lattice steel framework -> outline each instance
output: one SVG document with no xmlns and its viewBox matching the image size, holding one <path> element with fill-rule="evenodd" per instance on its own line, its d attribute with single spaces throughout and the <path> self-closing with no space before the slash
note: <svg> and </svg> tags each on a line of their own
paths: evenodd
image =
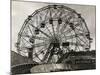
<svg viewBox="0 0 100 75">
<path fill-rule="evenodd" d="M 74 10 L 66 6 L 62 5 L 49 5 L 42 8 L 35 11 L 35 12 L 28 16 L 29 17 L 25 20 L 23 25 L 18 34 L 18 39 L 16 44 L 18 53 L 24 56 L 30 57 L 28 58 L 32 60 L 33 60 L 39 63 L 54 63 L 61 62 L 60 60 L 64 58 L 65 55 L 69 56 L 68 53 L 72 51 L 86 51 L 90 49 L 90 44 L 92 39 L 90 37 L 90 33 L 87 26 L 85 21 L 82 17 L 81 14 L 78 13 Z"/>
</svg>

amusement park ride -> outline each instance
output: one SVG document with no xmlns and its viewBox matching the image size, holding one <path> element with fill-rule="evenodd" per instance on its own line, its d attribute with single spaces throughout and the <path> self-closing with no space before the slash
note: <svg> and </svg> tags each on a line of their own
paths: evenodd
<svg viewBox="0 0 100 75">
<path fill-rule="evenodd" d="M 60 70 L 73 70 L 73 67 L 72 69 L 70 65 L 68 68 L 68 65 L 70 63 L 65 62 L 69 60 L 72 54 L 80 52 L 88 52 L 90 49 L 90 43 L 92 42 L 92 38 L 90 37 L 90 33 L 88 29 L 87 25 L 83 17 L 78 13 L 74 10 L 66 6 L 62 5 L 50 5 L 46 6 L 37 10 L 27 17 L 27 19 L 25 20 L 23 25 L 18 34 L 18 39 L 16 45 L 18 53 L 19 54 L 28 58 L 29 59 L 28 64 L 32 64 L 33 62 L 37 62 L 38 65 L 35 64 L 35 67 L 32 65 L 30 69 L 30 72 L 34 73 L 35 72 L 51 72 L 51 70 L 51 69 L 46 70 L 45 71 L 45 67 L 46 69 L 51 67 L 51 64 L 53 67 L 57 67 L 58 66 Z M 59 70 L 58 69 L 54 68 L 54 70 L 52 69 L 53 71 Z M 39 68 L 41 68 L 43 69 L 39 71 Z M 65 64 L 67 67 L 67 68 L 65 68 Z M 60 66 L 59 65 L 62 66 L 64 67 L 59 67 Z M 80 59 L 80 56 L 79 57 Z"/>
</svg>

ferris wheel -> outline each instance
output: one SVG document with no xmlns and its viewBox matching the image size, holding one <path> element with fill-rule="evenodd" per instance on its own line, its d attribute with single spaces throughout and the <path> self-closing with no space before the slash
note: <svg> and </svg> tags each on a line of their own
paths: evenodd
<svg viewBox="0 0 100 75">
<path fill-rule="evenodd" d="M 90 37 L 90 33 L 87 26 L 85 21 L 82 17 L 81 14 L 78 13 L 74 10 L 66 6 L 62 5 L 49 5 L 47 6 L 46 6 L 37 10 L 30 15 L 28 17 L 24 22 L 24 23 L 18 34 L 18 39 L 16 44 L 18 53 L 23 56 L 27 56 L 30 59 L 39 63 L 57 63 L 64 55 L 68 55 L 69 52 L 74 51 L 78 52 L 79 51 L 88 51 L 90 48 L 91 39 Z"/>
</svg>

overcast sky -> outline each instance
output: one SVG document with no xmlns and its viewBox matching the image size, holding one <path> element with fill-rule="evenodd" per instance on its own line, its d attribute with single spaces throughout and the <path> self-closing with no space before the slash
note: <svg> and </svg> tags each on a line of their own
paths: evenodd
<svg viewBox="0 0 100 75">
<path fill-rule="evenodd" d="M 46 6 L 50 3 L 44 3 L 30 2 L 15 1 L 12 1 L 12 50 L 16 51 L 14 50 L 16 50 L 15 44 L 17 41 L 17 37 L 19 30 L 20 32 L 21 26 L 22 26 L 24 21 L 27 17 L 28 15 L 32 14 L 35 10 L 40 8 L 44 6 Z M 83 5 L 78 5 L 64 4 L 64 5 L 76 10 L 79 14 L 80 12 L 83 18 L 84 18 L 86 22 L 88 27 L 91 34 L 91 36 L 93 39 L 93 43 L 91 43 L 91 49 L 95 49 L 95 25 L 96 27 L 95 22 L 95 6 L 92 6 L 88 5 L 90 6 L 86 5 L 85 6 Z"/>
</svg>

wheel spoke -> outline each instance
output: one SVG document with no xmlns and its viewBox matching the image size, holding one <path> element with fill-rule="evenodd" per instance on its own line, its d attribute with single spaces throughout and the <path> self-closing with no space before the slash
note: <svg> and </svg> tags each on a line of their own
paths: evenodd
<svg viewBox="0 0 100 75">
<path fill-rule="evenodd" d="M 60 24 L 58 22 L 56 29 L 57 35 L 59 32 Z M 59 17 L 60 19 L 63 12 L 63 8 L 62 10 L 61 8 L 60 13 L 58 19 Z"/>
<path fill-rule="evenodd" d="M 55 13 L 53 17 L 56 17 L 60 10 L 58 9 L 59 10 Z"/>
<path fill-rule="evenodd" d="M 45 19 L 46 21 L 47 15 L 49 12 L 49 10 L 47 10 L 45 17 L 44 21 Z"/>
<path fill-rule="evenodd" d="M 64 33 L 68 33 L 74 30 L 71 28 L 70 27 L 67 31 L 63 32 Z M 74 29 L 80 25 L 76 26 L 78 25 L 76 25 L 75 24 Z M 61 34 L 62 34 L 62 33 L 61 33 Z"/>
<path fill-rule="evenodd" d="M 73 38 L 77 38 L 79 36 L 84 36 L 84 33 L 78 33 L 80 34 L 76 34 L 68 36 L 67 36 L 64 34 L 63 33 L 64 37 L 62 37 L 62 38 L 66 37 L 66 40 L 73 39 Z"/>
<path fill-rule="evenodd" d="M 23 39 L 21 40 L 23 45 L 25 45 L 22 47 L 26 47 L 26 44 Z"/>
<path fill-rule="evenodd" d="M 51 36 L 53 36 L 51 32 L 46 25 L 46 29 L 47 29 Z"/>
<path fill-rule="evenodd" d="M 77 43 L 80 44 L 80 42 L 77 38 Z M 78 45 L 77 47 L 79 50 L 80 51 L 81 51 Z"/>
<path fill-rule="evenodd" d="M 43 48 L 37 52 L 35 53 L 39 56 L 43 50 L 44 51 L 48 50 Z M 33 59 L 37 57 L 35 56 L 34 56 Z M 34 52 L 33 56 L 35 54 Z M 41 59 L 41 61 L 42 61 L 42 60 Z"/>
<path fill-rule="evenodd" d="M 50 52 L 51 47 L 51 43 L 47 49 L 47 51 L 45 55 L 42 60 L 43 63 L 48 57 Z"/>
<path fill-rule="evenodd" d="M 31 31 L 29 24 L 28 27 L 30 31 L 30 32 L 33 36 L 32 29 Z"/>
<path fill-rule="evenodd" d="M 64 33 L 63 32 L 66 28 L 68 25 L 67 24 L 63 24 L 65 25 L 61 27 L 63 28 L 60 29 L 60 33 Z"/>
<path fill-rule="evenodd" d="M 38 30 L 46 36 L 50 38 L 50 36 L 41 30 L 40 29 Z M 33 28 L 38 29 L 38 28 L 33 25 L 29 23 Z"/>
<path fill-rule="evenodd" d="M 48 40 L 46 37 L 41 37 L 35 36 L 34 39 L 45 40 L 45 41 Z"/>
<path fill-rule="evenodd" d="M 55 32 L 53 22 L 52 14 L 51 13 L 51 8 L 50 10 L 50 19 L 52 20 L 52 24 L 50 25 L 52 25 L 52 29 L 54 37 L 55 37 Z"/>
<path fill-rule="evenodd" d="M 41 42 L 41 43 L 34 44 L 34 47 L 39 47 L 48 45 L 49 44 L 45 42 Z"/>
<path fill-rule="evenodd" d="M 39 54 L 37 55 L 41 54 L 42 51 L 44 51 L 48 50 L 43 47 L 42 49 L 38 50 L 39 51 L 35 53 Z M 33 56 L 35 54 L 34 52 Z"/>
<path fill-rule="evenodd" d="M 36 39 L 41 40 L 45 40 L 45 41 L 49 39 L 45 37 L 35 36 L 23 35 L 21 36 L 26 37 Z"/>
<path fill-rule="evenodd" d="M 56 9 L 58 10 L 57 13 L 55 13 L 54 17 L 56 17 L 59 12 L 60 12 L 59 16 L 60 18 L 63 13 L 64 12 L 62 8 L 58 8 L 60 9 Z"/>
<path fill-rule="evenodd" d="M 84 47 L 84 44 L 74 43 L 75 42 L 70 42 L 69 41 L 70 45 L 75 45 L 79 46 Z"/>
<path fill-rule="evenodd" d="M 28 44 L 32 45 L 29 41 L 22 37 Z"/>
<path fill-rule="evenodd" d="M 60 24 L 57 24 L 56 31 L 58 35 L 59 32 Z"/>
<path fill-rule="evenodd" d="M 20 51 L 25 50 L 29 49 L 27 48 L 29 47 L 20 47 Z"/>
<path fill-rule="evenodd" d="M 75 29 L 82 32 L 83 32 L 83 30 L 76 28 Z"/>
<path fill-rule="evenodd" d="M 88 46 L 87 42 L 83 41 L 78 35 L 78 37 L 80 40 L 81 41 Z"/>
<path fill-rule="evenodd" d="M 52 23 L 52 28 L 54 37 L 55 37 L 55 33 L 54 26 Z"/>
<path fill-rule="evenodd" d="M 72 30 L 70 27 L 67 31 L 63 32 L 64 34 L 67 33 L 67 34 L 71 32 Z M 62 33 L 61 32 L 61 34 L 62 34 Z"/>
</svg>

